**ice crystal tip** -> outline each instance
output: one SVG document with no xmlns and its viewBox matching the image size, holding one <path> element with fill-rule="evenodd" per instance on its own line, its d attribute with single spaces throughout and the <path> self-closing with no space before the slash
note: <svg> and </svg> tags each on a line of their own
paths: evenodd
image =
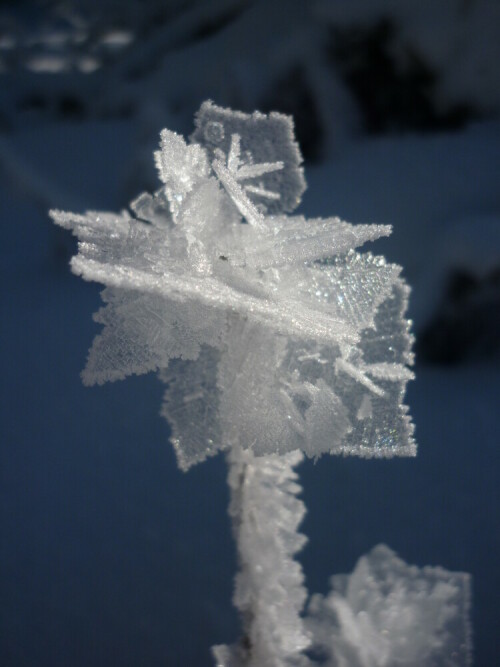
<svg viewBox="0 0 500 667">
<path fill-rule="evenodd" d="M 141 193 L 122 214 L 87 212 L 83 215 L 51 210 L 54 222 L 73 231 L 79 239 L 79 253 L 72 261 L 73 272 L 106 285 L 103 295 L 104 306 L 95 317 L 104 327 L 92 345 L 83 377 L 85 384 L 101 383 L 155 370 L 167 384 L 162 413 L 171 425 L 179 464 L 185 469 L 222 449 L 239 446 L 260 455 L 300 450 L 314 458 L 325 452 L 373 457 L 415 454 L 411 423 L 402 401 L 412 359 L 410 327 L 405 316 L 408 292 L 397 265 L 355 249 L 392 231 L 389 225 L 352 225 L 335 217 L 310 219 L 289 213 L 296 207 L 305 188 L 301 157 L 289 117 L 276 113 L 268 114 L 235 112 L 205 101 L 195 117 L 195 129 L 189 142 L 174 132 L 162 130 L 159 150 L 154 155 L 162 186 L 153 194 Z"/>
</svg>

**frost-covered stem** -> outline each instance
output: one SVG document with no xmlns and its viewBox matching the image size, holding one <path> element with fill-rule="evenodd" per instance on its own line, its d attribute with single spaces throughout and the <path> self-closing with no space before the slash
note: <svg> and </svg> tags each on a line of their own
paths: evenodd
<svg viewBox="0 0 500 667">
<path fill-rule="evenodd" d="M 302 452 L 296 452 L 280 455 L 255 456 L 250 450 L 233 449 L 228 457 L 230 470 L 228 480 L 231 492 L 229 511 L 237 544 L 240 567 L 235 583 L 234 603 L 242 615 L 244 635 L 238 646 L 229 647 L 221 646 L 213 650 L 220 667 L 280 667 L 302 664 L 302 652 L 310 643 L 300 615 L 307 595 L 301 565 L 292 558 L 305 544 L 306 538 L 297 531 L 305 513 L 305 504 L 296 496 L 301 490 L 294 468 L 303 458 Z"/>
</svg>

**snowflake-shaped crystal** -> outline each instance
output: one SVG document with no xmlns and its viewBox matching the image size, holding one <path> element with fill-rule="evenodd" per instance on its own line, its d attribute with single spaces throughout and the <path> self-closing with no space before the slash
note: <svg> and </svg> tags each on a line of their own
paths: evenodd
<svg viewBox="0 0 500 667">
<path fill-rule="evenodd" d="M 404 319 L 408 289 L 399 276 L 401 268 L 369 253 L 360 254 L 353 248 L 390 233 L 390 227 L 381 225 L 351 225 L 335 218 L 309 220 L 289 213 L 298 205 L 305 186 L 291 119 L 280 114 L 245 114 L 220 108 L 206 101 L 196 116 L 196 128 L 188 145 L 182 137 L 165 129 L 161 135 L 161 150 L 154 155 L 163 185 L 154 195 L 142 194 L 120 215 L 91 212 L 82 215 L 53 211 L 54 222 L 73 230 L 80 240 L 78 255 L 72 259 L 73 272 L 106 285 L 103 296 L 106 306 L 95 315 L 105 329 L 94 341 L 83 377 L 88 385 L 157 369 L 168 385 L 163 412 L 173 427 L 173 442 L 183 469 L 221 449 L 235 445 L 253 449 L 256 454 L 302 450 L 312 457 L 326 451 L 371 456 L 414 455 L 411 424 L 402 401 L 412 359 L 408 320 Z"/>
</svg>

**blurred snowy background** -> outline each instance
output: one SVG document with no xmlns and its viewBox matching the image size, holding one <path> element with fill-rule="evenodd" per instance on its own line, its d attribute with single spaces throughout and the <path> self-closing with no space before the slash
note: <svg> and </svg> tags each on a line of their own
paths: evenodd
<svg viewBox="0 0 500 667">
<path fill-rule="evenodd" d="M 190 134 L 193 114 L 204 99 L 243 110 L 279 110 L 294 115 L 309 187 L 301 209 L 309 216 L 336 214 L 351 222 L 392 223 L 392 238 L 378 242 L 375 249 L 401 264 L 413 290 L 410 313 L 418 336 L 416 378 L 407 396 L 417 428 L 418 459 L 377 461 L 327 458 L 301 466 L 308 514 L 302 529 L 311 538 L 301 557 L 311 591 L 326 592 L 329 574 L 351 571 L 358 557 L 383 541 L 409 562 L 472 572 L 475 666 L 490 667 L 498 662 L 500 521 L 498 482 L 500 471 L 498 410 L 500 390 L 500 5 L 497 0 L 55 0 L 0 0 L 0 267 L 2 278 L 0 338 L 2 354 L 0 473 L 0 665 L 5 666 L 210 666 L 209 646 L 237 639 L 239 623 L 231 603 L 235 556 L 227 514 L 226 466 L 221 456 L 183 475 L 176 467 L 166 425 L 157 414 L 163 387 L 152 375 L 87 390 L 78 377 L 97 327 L 89 315 L 98 308 L 100 287 L 71 276 L 67 263 L 75 248 L 71 236 L 50 223 L 47 208 L 119 210 L 143 189 L 158 187 L 152 157 L 162 127 Z"/>
</svg>

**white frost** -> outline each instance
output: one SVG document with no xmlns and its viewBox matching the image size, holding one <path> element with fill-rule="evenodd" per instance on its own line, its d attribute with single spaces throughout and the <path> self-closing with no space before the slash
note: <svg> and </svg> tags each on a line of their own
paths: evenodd
<svg viewBox="0 0 500 667">
<path fill-rule="evenodd" d="M 164 129 L 155 159 L 163 186 L 154 194 L 143 193 L 121 214 L 89 212 L 84 215 L 52 211 L 57 224 L 72 229 L 79 239 L 79 253 L 72 261 L 73 272 L 106 285 L 105 306 L 95 317 L 105 327 L 94 342 L 83 377 L 86 384 L 102 383 L 157 369 L 168 386 L 162 412 L 173 428 L 172 441 L 183 469 L 222 449 L 241 447 L 263 455 L 301 450 L 314 458 L 325 452 L 383 457 L 415 454 L 412 426 L 402 401 L 412 359 L 409 323 L 405 318 L 408 290 L 400 276 L 400 267 L 369 253 L 360 253 L 354 248 L 391 232 L 389 225 L 352 225 L 335 218 L 311 219 L 289 214 L 299 203 L 305 184 L 291 118 L 278 114 L 243 114 L 205 102 L 196 116 L 196 128 L 189 143 L 177 134 Z"/>
<path fill-rule="evenodd" d="M 464 573 L 449 572 L 440 567 L 419 567 L 408 565 L 386 546 L 380 544 L 367 555 L 360 558 L 352 574 L 332 576 L 332 590 L 328 596 L 314 595 L 310 603 L 307 624 L 313 638 L 314 648 L 325 657 L 321 664 L 325 667 L 449 667 L 465 667 L 471 664 L 471 635 L 469 617 L 470 595 L 470 576 Z"/>
<path fill-rule="evenodd" d="M 297 481 L 298 477 L 294 469 L 303 458 L 299 451 L 282 456 L 270 455 L 256 458 L 251 452 L 234 449 L 230 456 L 229 484 L 231 491 L 231 503 L 229 508 L 239 552 L 240 570 L 236 578 L 234 604 L 240 610 L 244 623 L 244 640 L 239 645 L 214 647 L 213 651 L 219 665 L 226 667 L 282 667 L 298 663 L 301 652 L 310 645 L 310 638 L 304 627 L 301 612 L 307 596 L 301 564 L 294 560 L 294 555 L 301 550 L 307 540 L 297 529 L 305 513 L 305 505 L 296 495 L 302 490 Z"/>
</svg>

